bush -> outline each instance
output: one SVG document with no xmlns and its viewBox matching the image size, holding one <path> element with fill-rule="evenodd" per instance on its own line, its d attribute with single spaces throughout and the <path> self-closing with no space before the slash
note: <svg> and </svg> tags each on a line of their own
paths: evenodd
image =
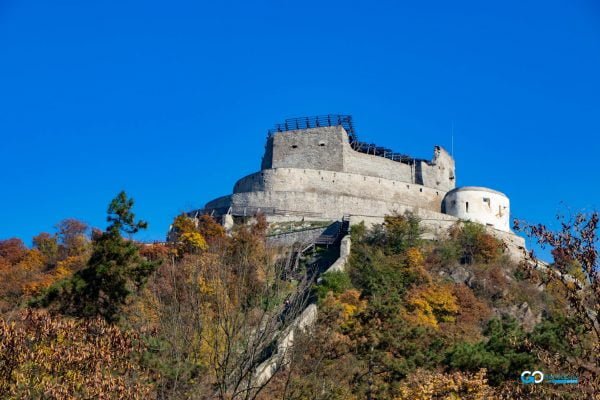
<svg viewBox="0 0 600 400">
<path fill-rule="evenodd" d="M 454 346 L 448 351 L 446 362 L 450 367 L 459 370 L 476 372 L 483 368 L 487 369 L 490 383 L 497 385 L 509 379 L 516 379 L 522 370 L 535 368 L 539 362 L 529 351 L 525 346 L 526 335 L 518 324 L 514 320 L 502 319 L 504 320 L 492 319 L 483 333 L 488 337 L 488 341 L 483 341 L 473 344 L 463 342 Z"/>
<path fill-rule="evenodd" d="M 384 217 L 384 224 L 386 236 L 386 244 L 389 250 L 397 254 L 405 252 L 409 248 L 414 247 L 418 247 L 420 243 L 420 237 L 422 233 L 422 229 L 420 227 L 420 220 L 414 215 L 410 213 L 406 213 L 403 217 L 399 215 L 389 216 Z"/>
<path fill-rule="evenodd" d="M 473 222 L 465 221 L 461 226 L 457 225 L 453 226 L 450 230 L 450 238 L 456 243 L 462 254 L 461 262 L 469 264 L 476 262 L 489 263 L 497 260 L 501 255 L 504 249 L 504 243 L 486 232 L 484 226 Z"/>
<path fill-rule="evenodd" d="M 351 288 L 352 284 L 350 278 L 347 273 L 343 272 L 339 272 L 330 272 L 323 275 L 320 281 L 314 288 L 315 292 L 317 296 L 320 301 L 326 297 L 328 292 L 332 292 L 335 294 L 340 294 Z"/>
</svg>

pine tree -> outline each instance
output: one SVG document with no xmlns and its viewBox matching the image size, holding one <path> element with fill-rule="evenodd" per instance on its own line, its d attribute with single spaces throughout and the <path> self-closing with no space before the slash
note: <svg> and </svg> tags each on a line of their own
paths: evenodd
<svg viewBox="0 0 600 400">
<path fill-rule="evenodd" d="M 148 261 L 140 255 L 138 246 L 134 241 L 123 237 L 123 233 L 131 235 L 147 227 L 147 223 L 143 221 L 136 221 L 135 215 L 132 211 L 134 200 L 127 197 L 126 193 L 121 191 L 111 202 L 108 208 L 108 215 L 107 220 L 110 224 L 105 232 L 94 232 L 92 236 L 92 254 L 86 267 L 76 273 L 69 279 L 51 288 L 42 299 L 35 301 L 33 305 L 49 306 L 53 303 L 59 303 L 59 309 L 64 313 L 87 317 L 102 316 L 106 321 L 113 322 L 118 319 L 120 309 L 126 302 L 129 295 L 138 290 L 157 266 L 155 262 Z"/>
</svg>

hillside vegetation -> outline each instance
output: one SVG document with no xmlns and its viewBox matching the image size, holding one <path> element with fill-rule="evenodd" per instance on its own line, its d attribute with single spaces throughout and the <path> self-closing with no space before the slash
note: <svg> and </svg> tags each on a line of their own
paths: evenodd
<svg viewBox="0 0 600 400">
<path fill-rule="evenodd" d="M 518 227 L 552 248 L 555 261 L 548 269 L 534 269 L 531 263 L 514 264 L 505 253 L 505 246 L 477 224 L 465 223 L 454 226 L 445 237 L 435 241 L 422 239 L 418 219 L 411 215 L 387 217 L 383 225 L 351 227 L 352 250 L 344 272 L 328 273 L 317 279 L 319 261 L 330 259 L 333 250 L 302 257 L 298 248 L 277 248 L 267 245 L 268 224 L 260 214 L 250 223 L 237 225 L 230 235 L 208 215 L 196 222 L 182 215 L 174 219 L 175 240 L 168 244 L 141 244 L 130 237 L 147 225 L 133 214 L 133 201 L 122 192 L 109 204 L 106 229 L 102 232 L 74 219 L 59 222 L 55 232 L 36 235 L 30 248 L 18 239 L 0 240 L 0 398 L 17 399 L 433 399 L 598 398 L 600 379 L 598 309 L 597 214 L 581 215 L 563 223 L 560 233 L 542 227 L 525 225 Z M 287 328 L 311 301 L 318 305 L 318 319 L 312 327 L 297 331 L 290 351 L 266 381 L 256 380 L 256 369 L 274 354 Z M 524 370 L 579 376 L 578 385 L 521 384 L 519 377 Z"/>
</svg>

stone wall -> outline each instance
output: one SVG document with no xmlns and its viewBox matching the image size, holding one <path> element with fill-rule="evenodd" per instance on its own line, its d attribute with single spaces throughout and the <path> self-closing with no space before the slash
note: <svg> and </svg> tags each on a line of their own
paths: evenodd
<svg viewBox="0 0 600 400">
<path fill-rule="evenodd" d="M 344 129 L 339 127 L 325 127 L 314 129 L 309 129 L 276 133 L 270 140 L 272 143 L 272 162 L 270 168 L 282 168 L 287 167 L 298 168 L 317 169 L 333 171 L 343 171 L 343 141 L 348 139 Z M 266 167 L 269 163 L 264 163 Z"/>
<path fill-rule="evenodd" d="M 446 192 L 419 185 L 398 181 L 349 173 L 309 169 L 279 168 L 259 172 L 240 179 L 234 187 L 234 198 L 245 202 L 245 206 L 258 206 L 258 198 L 264 198 L 268 203 L 262 204 L 262 207 L 273 207 L 285 210 L 304 210 L 310 212 L 325 211 L 325 215 L 332 215 L 331 209 L 336 209 L 334 216 L 343 215 L 344 211 L 339 207 L 341 203 L 351 205 L 346 214 L 381 215 L 381 212 L 388 212 L 401 205 L 408 206 L 416 206 L 437 212 L 441 212 L 441 203 Z M 368 206 L 370 201 L 382 201 L 389 204 L 383 205 L 373 203 L 374 211 L 368 212 L 363 205 Z M 245 193 L 258 192 L 256 196 L 235 196 Z M 320 200 L 316 197 L 330 195 L 327 199 Z M 333 200 L 338 204 L 329 204 Z M 318 194 L 318 196 L 307 196 L 312 194 Z"/>
<path fill-rule="evenodd" d="M 439 146 L 434 146 L 434 157 L 430 162 L 421 160 L 416 164 L 416 182 L 428 187 L 438 188 L 442 190 L 448 191 L 456 187 L 455 163 L 454 160 L 446 150 Z"/>
<path fill-rule="evenodd" d="M 480 187 L 461 187 L 448 192 L 443 202 L 442 210 L 446 213 L 465 220 L 469 220 L 493 227 L 505 231 L 510 231 L 510 207 L 509 200 L 504 194 L 491 189 Z"/>
<path fill-rule="evenodd" d="M 438 146 L 434 147 L 434 155 L 431 161 L 421 160 L 413 160 L 409 164 L 359 152 L 353 150 L 349 143 L 349 137 L 342 126 L 334 126 L 283 132 L 279 132 L 268 138 L 261 167 L 263 171 L 271 169 L 286 168 L 307 169 L 342 172 L 387 179 L 409 183 L 414 183 L 441 190 L 447 191 L 455 187 L 454 166 L 454 161 L 444 149 Z"/>
<path fill-rule="evenodd" d="M 301 192 L 276 192 L 269 191 L 265 192 L 257 192 L 237 193 L 232 195 L 232 204 L 239 208 L 245 207 L 249 210 L 263 209 L 264 211 L 275 210 L 274 214 L 294 216 L 308 216 L 331 220 L 340 219 L 346 214 L 356 215 L 377 216 L 381 217 L 413 207 L 397 202 L 378 200 L 370 198 L 350 196 L 337 194 Z"/>
<path fill-rule="evenodd" d="M 267 240 L 269 244 L 279 246 L 290 246 L 296 243 L 305 244 L 312 243 L 327 230 L 327 226 L 323 227 L 315 228 L 283 233 L 267 236 Z"/>
<path fill-rule="evenodd" d="M 358 152 L 352 149 L 348 143 L 344 147 L 344 172 L 363 175 L 371 177 L 379 177 L 402 182 L 415 183 L 415 178 L 413 175 L 413 167 L 407 164 L 391 160 L 381 157 Z"/>
<path fill-rule="evenodd" d="M 208 210 L 220 208 L 228 208 L 230 207 L 232 202 L 231 197 L 231 195 L 226 195 L 228 196 L 223 196 L 215 199 L 209 202 L 205 205 L 205 210 Z"/>
</svg>

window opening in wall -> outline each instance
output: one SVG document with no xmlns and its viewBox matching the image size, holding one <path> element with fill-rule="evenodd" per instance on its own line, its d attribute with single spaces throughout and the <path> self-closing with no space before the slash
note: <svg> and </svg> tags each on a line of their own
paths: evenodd
<svg viewBox="0 0 600 400">
<path fill-rule="evenodd" d="M 466 211 L 468 214 L 469 210 L 469 204 L 470 203 L 466 202 Z"/>
<path fill-rule="evenodd" d="M 324 147 L 325 145 L 326 144 L 322 142 L 318 144 L 320 145 L 318 146 Z"/>
<path fill-rule="evenodd" d="M 491 209 L 491 203 L 490 198 L 488 198 L 484 197 L 483 200 L 484 203 L 487 203 L 489 209 L 490 207 Z"/>
<path fill-rule="evenodd" d="M 423 190 L 424 189 L 420 188 L 420 192 L 423 192 Z"/>
<path fill-rule="evenodd" d="M 292 145 L 291 147 L 294 149 L 298 147 L 297 145 Z"/>
</svg>

